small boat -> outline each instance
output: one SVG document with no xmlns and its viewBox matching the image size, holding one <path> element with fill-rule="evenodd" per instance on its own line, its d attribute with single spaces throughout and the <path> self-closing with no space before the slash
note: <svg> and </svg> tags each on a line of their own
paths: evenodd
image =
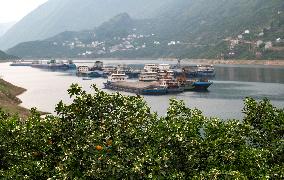
<svg viewBox="0 0 284 180">
<path fill-rule="evenodd" d="M 215 75 L 215 70 L 213 65 L 197 65 L 197 68 L 196 75 L 200 77 L 205 77 L 203 76 L 208 77 L 214 77 Z"/>
<path fill-rule="evenodd" d="M 184 91 L 203 91 L 208 89 L 213 83 L 214 82 L 209 81 L 206 79 L 192 80 L 188 80 L 185 73 L 184 72 L 181 76 L 177 77 L 177 82 L 181 85 L 179 86 L 183 87 Z"/>
<path fill-rule="evenodd" d="M 87 73 L 88 78 L 89 77 L 96 78 L 103 77 L 104 76 L 104 72 L 99 70 L 94 70 L 96 71 L 91 71 Z"/>
<path fill-rule="evenodd" d="M 30 62 L 26 62 L 23 60 L 16 60 L 18 61 L 14 61 L 9 65 L 12 66 L 30 66 L 33 64 Z"/>
<path fill-rule="evenodd" d="M 191 78 L 196 77 L 214 77 L 216 73 L 215 74 L 215 69 L 213 65 L 188 65 L 190 66 L 186 66 L 182 67 L 182 71 L 179 70 L 181 69 L 176 69 L 175 71 L 175 75 L 178 76 L 184 73 L 185 73 L 187 77 Z"/>
<path fill-rule="evenodd" d="M 206 91 L 213 83 L 213 82 L 206 80 L 204 80 L 200 79 L 200 80 L 193 82 L 192 86 L 194 87 L 193 90 L 200 91 Z"/>
<path fill-rule="evenodd" d="M 92 80 L 92 78 L 88 77 L 83 77 L 83 80 Z"/>
</svg>

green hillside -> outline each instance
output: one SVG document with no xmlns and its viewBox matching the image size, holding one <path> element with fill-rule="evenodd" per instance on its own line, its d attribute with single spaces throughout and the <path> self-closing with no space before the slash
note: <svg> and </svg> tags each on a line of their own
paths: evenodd
<svg viewBox="0 0 284 180">
<path fill-rule="evenodd" d="M 165 3 L 162 7 L 152 18 L 141 20 L 134 19 L 125 13 L 117 15 L 97 28 L 93 30 L 77 32 L 66 32 L 42 41 L 23 43 L 11 48 L 8 52 L 19 56 L 28 57 L 107 57 L 130 58 L 140 58 L 147 57 L 151 58 L 166 57 L 201 58 L 268 59 L 284 59 L 284 1 L 280 0 L 273 0 L 269 1 L 263 0 L 213 0 L 209 1 L 205 0 L 181 0 Z"/>
</svg>

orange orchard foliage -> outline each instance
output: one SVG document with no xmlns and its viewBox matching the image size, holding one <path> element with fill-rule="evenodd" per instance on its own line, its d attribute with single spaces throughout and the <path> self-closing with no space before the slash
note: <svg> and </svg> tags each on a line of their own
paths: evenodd
<svg viewBox="0 0 284 180">
<path fill-rule="evenodd" d="M 156 113 L 151 113 L 150 109 L 140 96 L 123 96 L 119 94 L 108 94 L 94 87 L 94 94 L 88 94 L 77 85 L 72 85 L 68 92 L 74 101 L 69 106 L 60 102 L 56 108 L 57 116 L 49 116 L 42 118 L 33 108 L 29 118 L 24 121 L 15 116 L 11 116 L 0 110 L 0 178 L 5 179 L 13 178 L 20 179 L 262 179 L 266 178 L 277 179 L 283 179 L 283 146 L 283 133 L 284 115 L 283 110 L 273 107 L 268 100 L 257 102 L 251 98 L 246 99 L 244 111 L 245 117 L 242 121 L 234 120 L 223 121 L 219 119 L 205 118 L 199 110 L 187 108 L 183 102 L 171 99 L 167 115 L 159 118 Z"/>
<path fill-rule="evenodd" d="M 95 149 L 99 151 L 103 150 L 103 147 L 98 145 L 99 146 L 94 147 L 97 148 Z"/>
</svg>

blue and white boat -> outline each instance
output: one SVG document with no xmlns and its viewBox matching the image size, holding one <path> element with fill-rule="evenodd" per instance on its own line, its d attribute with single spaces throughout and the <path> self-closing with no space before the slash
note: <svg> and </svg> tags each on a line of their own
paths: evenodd
<svg viewBox="0 0 284 180">
<path fill-rule="evenodd" d="M 206 80 L 197 80 L 199 81 L 195 81 L 192 83 L 193 89 L 193 90 L 198 91 L 206 91 L 213 83 L 213 82 Z"/>
</svg>

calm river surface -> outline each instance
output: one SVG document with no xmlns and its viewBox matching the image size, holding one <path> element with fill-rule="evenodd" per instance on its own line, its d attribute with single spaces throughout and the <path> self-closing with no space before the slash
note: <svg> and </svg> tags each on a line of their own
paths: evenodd
<svg viewBox="0 0 284 180">
<path fill-rule="evenodd" d="M 262 99 L 266 97 L 272 100 L 273 104 L 278 107 L 284 108 L 284 67 L 278 67 L 254 65 L 215 65 L 216 72 L 216 76 L 214 80 L 214 84 L 210 87 L 209 92 L 186 92 L 177 95 L 155 96 L 145 96 L 145 99 L 151 107 L 153 111 L 157 111 L 160 115 L 164 115 L 168 106 L 170 98 L 176 98 L 184 101 L 191 108 L 197 108 L 203 111 L 206 116 L 217 117 L 225 119 L 229 119 L 233 118 L 240 119 L 243 117 L 242 111 L 244 98 L 249 96 L 258 99 Z M 67 93 L 67 90 L 72 83 L 77 83 L 82 86 L 85 90 L 91 92 L 90 85 L 95 84 L 101 88 L 106 80 L 101 78 L 85 81 L 80 78 L 65 72 L 51 72 L 29 67 L 15 67 L 9 66 L 9 63 L 0 63 L 0 75 L 3 79 L 28 90 L 18 97 L 23 101 L 22 106 L 28 108 L 37 107 L 39 110 L 47 112 L 54 112 L 55 105 L 62 99 L 66 104 L 71 102 Z M 113 60 L 105 60 L 104 64 L 140 64 L 149 63 L 151 61 Z M 83 63 L 79 61 L 74 62 L 81 65 L 85 64 L 92 65 L 94 61 L 84 61 Z M 155 60 L 150 63 L 175 63 L 171 61 L 165 61 Z"/>
</svg>

